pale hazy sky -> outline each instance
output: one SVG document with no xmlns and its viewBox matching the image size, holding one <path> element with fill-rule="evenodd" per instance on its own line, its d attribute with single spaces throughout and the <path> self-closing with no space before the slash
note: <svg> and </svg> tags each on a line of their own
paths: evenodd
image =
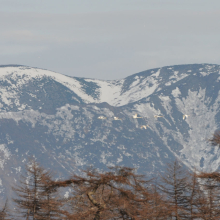
<svg viewBox="0 0 220 220">
<path fill-rule="evenodd" d="M 11 64 L 18 64 L 47 69 L 67 75 L 104 79 L 119 79 L 138 72 L 153 68 L 177 64 L 208 63 L 220 64 L 220 0 L 214 0 L 61 0 L 0 0 L 0 65 Z"/>
</svg>

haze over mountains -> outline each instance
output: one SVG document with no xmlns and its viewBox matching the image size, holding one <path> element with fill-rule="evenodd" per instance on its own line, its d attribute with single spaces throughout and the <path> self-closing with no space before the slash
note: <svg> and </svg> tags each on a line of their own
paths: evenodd
<svg viewBox="0 0 220 220">
<path fill-rule="evenodd" d="M 23 170 L 29 156 L 34 155 L 42 165 L 56 171 L 57 176 L 68 176 L 75 172 L 79 173 L 81 169 L 91 166 L 104 170 L 111 166 L 127 166 L 137 168 L 137 172 L 149 175 L 164 171 L 167 162 L 172 161 L 177 157 L 190 169 L 207 170 L 212 171 L 218 169 L 220 162 L 219 156 L 220 152 L 218 148 L 208 146 L 206 139 L 210 137 L 219 126 L 220 120 L 220 88 L 219 84 L 220 78 L 220 65 L 204 64 L 173 66 L 153 69 L 132 75 L 124 79 L 112 81 L 71 77 L 45 70 L 23 66 L 0 66 L 0 186 L 1 196 L 10 196 L 10 187 L 17 179 Z M 134 113 L 143 118 L 133 118 Z M 98 119 L 99 116 L 105 116 L 105 120 Z M 123 120 L 113 120 L 113 117 L 118 117 Z M 142 125 L 148 125 L 147 129 L 141 128 Z M 190 115 L 183 119 L 183 114 Z M 162 116 L 156 119 L 155 115 Z"/>
</svg>

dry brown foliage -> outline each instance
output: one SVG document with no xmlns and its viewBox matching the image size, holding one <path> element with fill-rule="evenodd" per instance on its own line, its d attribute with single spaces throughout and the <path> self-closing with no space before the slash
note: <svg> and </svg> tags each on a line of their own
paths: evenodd
<svg viewBox="0 0 220 220">
<path fill-rule="evenodd" d="M 220 146 L 220 131 L 219 130 L 217 131 L 213 134 L 212 138 L 211 138 L 208 140 L 211 144 L 213 146 Z"/>
<path fill-rule="evenodd" d="M 16 195 L 13 199 L 16 206 L 15 213 L 15 219 L 32 219 L 34 220 L 59 219 L 61 215 L 60 208 L 63 204 L 57 199 L 56 194 L 56 189 L 49 186 L 52 181 L 52 174 L 48 171 L 47 171 L 42 167 L 33 159 L 29 161 L 26 167 L 26 175 L 22 175 L 20 180 L 18 184 L 12 188 Z"/>
<path fill-rule="evenodd" d="M 8 208 L 7 201 L 7 199 L 3 206 L 0 210 L 0 220 L 10 220 L 11 219 Z"/>
<path fill-rule="evenodd" d="M 84 171 L 87 177 L 83 177 L 75 175 L 70 179 L 63 181 L 54 182 L 52 187 L 65 187 L 71 185 L 73 188 L 73 193 L 70 204 L 72 212 L 66 214 L 68 219 L 96 219 L 94 220 L 103 219 L 103 220 L 108 219 L 118 218 L 125 219 L 141 219 L 140 212 L 141 214 L 142 209 L 146 208 L 147 204 L 150 195 L 146 189 L 149 181 L 144 180 L 143 176 L 135 174 L 132 169 L 126 167 L 122 168 L 116 167 L 113 171 L 102 173 L 100 173 L 94 170 L 90 170 Z"/>
<path fill-rule="evenodd" d="M 67 220 L 145 220 L 199 220 L 209 220 L 220 219 L 220 207 L 219 203 L 220 191 L 220 175 L 218 172 L 210 173 L 190 174 L 176 161 L 168 165 L 167 172 L 162 175 L 160 179 L 154 180 L 146 180 L 145 176 L 136 174 L 134 169 L 126 167 L 116 167 L 107 172 L 100 172 L 96 170 L 85 170 L 83 176 L 75 175 L 68 179 L 64 180 L 54 181 L 50 172 L 46 171 L 35 162 L 32 166 L 26 167 L 30 175 L 28 184 L 24 176 L 19 185 L 13 188 L 18 196 L 14 201 L 19 209 L 17 210 L 20 217 L 15 219 L 52 220 L 52 219 Z M 60 199 L 57 195 L 57 191 L 65 187 L 72 191 L 69 197 L 65 199 Z"/>
</svg>

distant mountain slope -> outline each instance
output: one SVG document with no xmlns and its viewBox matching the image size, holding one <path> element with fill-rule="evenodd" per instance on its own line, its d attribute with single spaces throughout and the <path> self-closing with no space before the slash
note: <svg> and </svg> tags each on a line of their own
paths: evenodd
<svg viewBox="0 0 220 220">
<path fill-rule="evenodd" d="M 107 81 L 66 76 L 46 70 L 22 66 L 0 66 L 0 191 L 2 196 L 11 196 L 10 185 L 17 180 L 18 176 L 22 171 L 29 155 L 33 155 L 46 167 L 56 171 L 58 176 L 66 176 L 81 169 L 91 165 L 100 169 L 105 169 L 109 166 L 124 166 L 135 167 L 139 173 L 152 175 L 158 172 L 163 172 L 167 162 L 178 158 L 189 168 L 195 167 L 199 170 L 214 170 L 218 169 L 220 162 L 219 156 L 220 152 L 217 147 L 208 147 L 206 139 L 210 137 L 214 131 L 220 127 L 220 83 L 220 66 L 208 64 L 194 64 L 165 67 L 141 72 L 120 80 Z M 99 120 L 98 116 L 105 116 L 106 120 Z M 134 113 L 143 118 L 133 118 Z M 123 120 L 113 120 L 113 117 L 118 117 Z M 183 119 L 183 114 L 190 115 Z M 146 125 L 146 129 L 140 127 Z"/>
</svg>

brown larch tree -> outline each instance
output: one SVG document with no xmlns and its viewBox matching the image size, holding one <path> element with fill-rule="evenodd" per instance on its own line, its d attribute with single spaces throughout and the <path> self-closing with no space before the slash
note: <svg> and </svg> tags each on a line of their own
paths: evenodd
<svg viewBox="0 0 220 220">
<path fill-rule="evenodd" d="M 213 146 L 219 146 L 220 148 L 220 131 L 219 130 L 217 131 L 213 134 L 212 138 L 211 138 L 208 140 L 211 144 Z"/>
<path fill-rule="evenodd" d="M 0 220 L 11 220 L 12 219 L 9 212 L 8 206 L 8 202 L 6 201 L 8 201 L 7 199 L 3 206 L 0 210 Z"/>
<path fill-rule="evenodd" d="M 53 188 L 52 189 L 51 184 L 53 181 L 53 176 L 51 172 L 47 171 L 44 170 L 41 177 L 42 186 L 41 198 L 41 208 L 39 214 L 40 217 L 38 218 L 41 220 L 46 220 L 61 219 L 62 217 L 61 211 L 63 203 L 57 191 L 57 188 Z"/>
<path fill-rule="evenodd" d="M 201 183 L 204 194 L 202 195 L 201 193 L 200 198 L 200 200 L 198 200 L 200 203 L 199 211 L 202 216 L 201 218 L 204 219 L 219 219 L 220 217 L 220 208 L 219 204 L 220 194 L 220 173 L 217 171 L 213 172 L 202 172 L 197 175 L 197 178 L 199 178 Z M 211 145 L 220 147 L 220 131 L 218 130 L 213 134 L 212 138 L 208 140 Z"/>
<path fill-rule="evenodd" d="M 177 160 L 172 163 L 168 164 L 167 172 L 163 175 L 162 174 L 161 179 L 160 188 L 161 192 L 165 194 L 167 198 L 167 204 L 169 204 L 170 210 L 171 212 L 172 210 L 172 216 L 174 220 L 176 220 L 189 219 L 186 217 L 187 209 L 187 187 L 188 179 L 187 174 L 185 170 L 180 164 Z"/>
<path fill-rule="evenodd" d="M 113 171 L 102 173 L 92 170 L 84 171 L 87 177 L 83 177 L 75 175 L 71 178 L 67 180 L 54 182 L 53 187 L 66 187 L 72 185 L 73 189 L 73 196 L 68 199 L 71 201 L 72 208 L 72 212 L 66 212 L 66 218 L 71 220 L 78 219 L 78 220 L 83 219 L 103 220 L 116 219 L 145 219 L 141 215 L 141 211 L 144 207 L 143 205 L 147 200 L 146 196 L 144 196 L 143 192 L 146 188 L 148 181 L 144 180 L 142 176 L 135 174 L 131 168 L 119 168 L 114 169 Z"/>
<path fill-rule="evenodd" d="M 12 188 L 16 195 L 16 196 L 13 200 L 15 204 L 16 208 L 16 215 L 17 219 L 20 218 L 24 218 L 27 220 L 31 219 L 35 220 L 42 219 L 40 220 L 49 219 L 58 219 L 58 214 L 56 214 L 55 207 L 59 213 L 58 208 L 60 208 L 60 203 L 57 202 L 52 194 L 56 191 L 55 189 L 51 190 L 48 183 L 52 182 L 50 173 L 38 164 L 35 159 L 31 159 L 26 166 L 26 175 L 21 175 L 21 178 L 18 184 Z"/>
<path fill-rule="evenodd" d="M 141 193 L 143 194 L 146 201 L 141 205 L 143 206 L 141 214 L 142 218 L 148 220 L 161 220 L 168 219 L 172 216 L 170 210 L 169 204 L 167 204 L 166 199 L 166 198 L 164 195 L 160 194 L 160 191 L 156 182 L 155 183 L 151 185 L 148 189 Z"/>
<path fill-rule="evenodd" d="M 16 193 L 16 197 L 12 200 L 14 201 L 16 205 L 17 211 L 16 213 L 20 215 L 16 217 L 24 217 L 27 219 L 25 220 L 33 219 L 33 220 L 37 219 L 37 217 L 41 207 L 41 200 L 40 195 L 42 191 L 41 186 L 42 186 L 41 182 L 41 178 L 43 170 L 39 166 L 35 160 L 30 160 L 28 164 L 26 166 L 26 174 L 25 176 L 21 175 L 21 178 L 18 186 L 14 186 L 12 190 Z"/>
<path fill-rule="evenodd" d="M 187 204 L 185 217 L 190 220 L 196 219 L 200 216 L 199 212 L 199 208 L 200 204 L 199 203 L 200 199 L 203 198 L 204 195 L 202 190 L 201 189 L 201 185 L 199 184 L 197 175 L 196 172 L 196 171 L 189 175 L 187 187 L 187 197 L 186 195 L 187 200 Z"/>
<path fill-rule="evenodd" d="M 199 204 L 198 208 L 200 216 L 203 219 L 210 219 L 208 220 L 220 219 L 220 206 L 219 201 L 220 191 L 219 182 L 212 178 L 212 174 L 214 173 L 201 173 L 197 175 L 201 180 L 201 187 L 203 191 L 203 194 L 200 194 L 200 198 L 198 200 Z"/>
</svg>

